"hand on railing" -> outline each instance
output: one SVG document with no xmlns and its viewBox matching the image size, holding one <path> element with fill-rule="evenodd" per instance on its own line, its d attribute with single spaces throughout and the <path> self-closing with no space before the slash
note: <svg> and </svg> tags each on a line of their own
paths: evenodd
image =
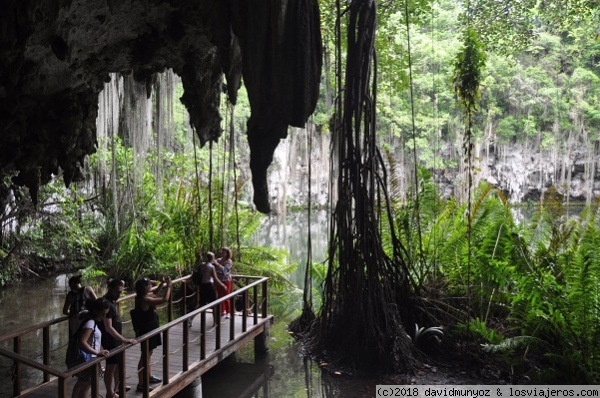
<svg viewBox="0 0 600 398">
<path fill-rule="evenodd" d="M 103 349 L 99 351 L 98 350 L 97 356 L 99 356 L 108 357 L 109 355 L 109 350 Z"/>
</svg>

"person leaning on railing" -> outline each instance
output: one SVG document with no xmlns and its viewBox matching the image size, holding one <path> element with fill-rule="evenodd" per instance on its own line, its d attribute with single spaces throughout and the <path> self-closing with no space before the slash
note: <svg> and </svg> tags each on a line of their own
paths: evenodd
<svg viewBox="0 0 600 398">
<path fill-rule="evenodd" d="M 158 315 L 155 310 L 156 306 L 168 301 L 171 295 L 172 285 L 171 279 L 167 277 L 161 283 L 158 287 L 155 292 L 152 292 L 152 284 L 150 279 L 146 278 L 137 281 L 135 285 L 136 294 L 135 303 L 135 307 L 132 311 L 132 322 L 136 333 L 136 337 L 143 335 L 159 327 L 160 325 Z M 148 365 L 146 371 L 147 371 L 150 383 L 158 383 L 163 380 L 151 374 L 150 357 L 146 362 L 145 358 L 145 351 L 142 344 L 142 354 L 138 366 L 138 379 L 137 392 L 144 392 L 143 377 L 142 370 L 147 361 Z M 161 345 L 162 343 L 160 334 L 156 334 L 148 340 L 149 348 L 149 355 L 151 356 L 153 349 Z M 158 295 L 162 289 L 165 284 L 167 288 L 165 295 L 162 298 Z M 154 390 L 150 386 L 149 391 Z"/>
<path fill-rule="evenodd" d="M 87 311 L 84 315 L 83 323 L 78 330 L 72 337 L 78 339 L 79 347 L 86 353 L 87 361 L 99 356 L 107 357 L 110 352 L 106 349 L 101 347 L 102 332 L 97 325 L 102 322 L 103 317 L 108 313 L 109 305 L 107 301 L 103 299 L 89 300 Z M 101 378 L 103 376 L 102 371 L 99 367 L 93 366 L 73 375 L 78 379 L 73 388 L 71 398 L 87 398 L 92 379 L 95 377 Z"/>
</svg>

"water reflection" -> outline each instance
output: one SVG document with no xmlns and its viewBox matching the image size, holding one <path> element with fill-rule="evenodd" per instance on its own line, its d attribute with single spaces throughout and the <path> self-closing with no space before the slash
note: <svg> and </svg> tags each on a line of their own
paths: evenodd
<svg viewBox="0 0 600 398">
<path fill-rule="evenodd" d="M 288 346 L 273 350 L 267 355 L 254 357 L 251 347 L 246 347 L 210 371 L 202 377 L 202 386 L 198 386 L 194 392 L 181 398 L 219 397 L 236 398 L 279 398 L 283 397 L 310 398 L 324 397 L 331 398 L 361 398 L 374 396 L 375 380 L 348 379 L 342 376 L 335 376 L 322 372 L 316 363 L 309 358 L 302 355 L 299 344 L 292 342 Z"/>
<path fill-rule="evenodd" d="M 65 297 L 68 291 L 68 283 L 66 275 L 61 275 L 56 277 L 46 278 L 37 278 L 4 290 L 0 291 L 0 335 L 4 335 L 27 327 L 36 324 L 51 320 L 61 316 Z M 67 334 L 67 323 L 64 323 L 50 327 L 50 356 L 53 364 L 62 364 L 64 360 L 64 353 L 68 339 Z M 42 343 L 43 333 L 41 329 L 37 331 L 24 336 L 21 343 L 21 350 L 24 355 L 42 362 Z M 0 357 L 0 397 L 12 396 L 12 372 L 13 363 L 4 357 Z M 43 381 L 43 373 L 28 367 L 23 367 L 23 389 Z M 13 342 L 10 340 L 2 344 L 3 348 L 13 351 Z"/>
<path fill-rule="evenodd" d="M 302 290 L 304 283 L 304 275 L 308 251 L 308 218 L 307 211 L 290 213 L 285 216 L 277 215 L 272 215 L 265 218 L 253 237 L 252 241 L 253 245 L 285 249 L 290 254 L 289 261 L 298 265 L 297 270 L 288 279 Z M 322 262 L 326 260 L 329 228 L 328 219 L 328 212 L 324 210 L 318 210 L 310 212 L 310 219 L 311 227 L 310 231 L 311 239 L 311 254 L 313 262 Z"/>
</svg>

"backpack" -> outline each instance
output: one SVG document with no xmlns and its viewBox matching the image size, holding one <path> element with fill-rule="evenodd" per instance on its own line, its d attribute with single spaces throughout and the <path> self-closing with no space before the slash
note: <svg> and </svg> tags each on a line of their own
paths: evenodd
<svg viewBox="0 0 600 398">
<path fill-rule="evenodd" d="M 84 350 L 81 346 L 79 342 L 80 334 L 84 326 L 88 319 L 84 320 L 86 321 L 81 322 L 77 331 L 70 339 L 68 345 L 66 354 L 65 363 L 68 369 L 69 369 L 88 361 L 92 359 L 92 354 Z M 92 332 L 92 346 L 96 345 L 95 344 L 95 331 L 97 324 L 94 320 L 94 328 Z"/>
<path fill-rule="evenodd" d="M 130 314 L 132 323 L 132 326 L 136 334 L 138 337 L 142 322 L 141 318 L 141 314 L 139 310 L 136 308 L 134 308 L 130 310 Z"/>
<path fill-rule="evenodd" d="M 202 275 L 200 271 L 199 266 L 198 269 L 192 273 L 191 278 L 192 281 L 194 285 L 199 286 L 202 284 Z"/>
</svg>

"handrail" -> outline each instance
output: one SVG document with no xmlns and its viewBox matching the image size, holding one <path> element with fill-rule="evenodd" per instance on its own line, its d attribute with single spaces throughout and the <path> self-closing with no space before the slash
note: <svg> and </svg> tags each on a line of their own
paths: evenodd
<svg viewBox="0 0 600 398">
<path fill-rule="evenodd" d="M 140 342 L 160 333 L 178 324 L 195 317 L 201 313 L 218 305 L 227 300 L 229 300 L 239 294 L 263 283 L 269 279 L 268 277 L 261 277 L 260 279 L 212 302 L 196 309 L 173 320 L 143 335 L 136 338 L 138 342 Z M 261 315 L 266 317 L 266 313 Z M 257 278 L 255 277 L 245 277 L 248 278 Z"/>
<path fill-rule="evenodd" d="M 22 355 L 0 347 L 0 355 L 4 356 L 23 363 L 27 365 L 37 369 L 51 374 L 55 376 L 67 378 L 68 374 L 55 369 L 55 368 L 50 367 L 33 360 Z"/>
<path fill-rule="evenodd" d="M 45 327 L 54 325 L 69 320 L 68 316 L 64 315 L 48 321 L 46 321 L 0 336 L 0 343 L 7 341 L 7 340 L 37 331 Z M 136 297 L 136 293 L 131 293 L 117 299 L 117 304 L 134 299 Z M 188 275 L 171 281 L 174 283 L 183 282 L 188 282 L 192 275 Z M 239 279 L 255 279 L 261 277 L 244 275 L 233 275 L 234 278 Z M 156 290 L 159 286 L 154 286 L 152 290 Z M 251 287 L 255 285 L 247 285 Z"/>
<path fill-rule="evenodd" d="M 220 348 L 221 304 L 228 300 L 232 303 L 232 311 L 229 341 L 234 340 L 235 296 L 243 296 L 245 305 L 242 313 L 242 333 L 247 332 L 248 328 L 247 318 L 252 317 L 255 325 L 258 323 L 258 311 L 263 318 L 267 318 L 267 277 L 240 275 L 233 275 L 235 280 L 254 280 L 225 296 L 187 313 L 186 299 L 183 305 L 184 314 L 173 320 L 173 294 L 168 300 L 168 323 L 136 338 L 142 347 L 147 349 L 147 340 L 156 335 L 163 334 L 163 347 L 164 363 L 168 364 L 169 356 L 168 348 L 169 330 L 175 326 L 183 323 L 184 338 L 182 371 L 187 371 L 189 359 L 189 330 L 188 321 L 196 316 L 201 315 L 201 334 L 200 341 L 201 351 L 200 360 L 206 359 L 206 310 L 213 309 L 214 315 L 218 321 L 217 327 L 215 350 Z M 13 339 L 14 343 L 14 352 L 0 346 L 0 355 L 12 359 L 15 363 L 15 378 L 13 382 L 13 395 L 16 396 L 23 392 L 21 384 L 21 364 L 32 367 L 44 373 L 44 382 L 36 386 L 42 385 L 50 381 L 50 376 L 55 376 L 59 378 L 59 396 L 63 396 L 66 385 L 66 379 L 92 366 L 98 366 L 105 357 L 98 357 L 65 371 L 54 368 L 50 365 L 49 350 L 49 327 L 68 320 L 69 316 L 62 316 L 55 319 L 15 331 L 0 337 L 0 343 Z M 44 355 L 43 364 L 21 354 L 21 339 L 24 335 L 35 332 L 44 329 L 43 349 Z M 118 355 L 131 347 L 131 344 L 124 344 L 109 351 L 109 358 Z M 176 283 L 183 283 L 184 298 L 187 298 L 187 283 L 191 278 L 191 274 L 172 281 Z M 249 294 L 251 290 L 253 302 L 256 307 L 251 315 L 247 313 Z M 137 294 L 131 293 L 117 300 L 118 304 L 134 299 Z M 98 391 L 98 379 L 93 382 L 92 395 L 97 397 Z M 258 297 L 258 288 L 261 284 L 262 302 L 259 309 Z M 144 398 L 149 397 L 149 389 L 143 393 Z M 149 356 L 146 356 L 145 367 L 149 366 Z M 162 384 L 168 384 L 167 376 Z M 199 292 L 197 287 L 195 295 Z"/>
<path fill-rule="evenodd" d="M 55 325 L 60 323 L 69 319 L 69 316 L 63 316 L 47 321 L 34 325 L 9 333 L 0 337 L 0 343 L 16 337 L 31 333 L 49 326 Z"/>
</svg>

